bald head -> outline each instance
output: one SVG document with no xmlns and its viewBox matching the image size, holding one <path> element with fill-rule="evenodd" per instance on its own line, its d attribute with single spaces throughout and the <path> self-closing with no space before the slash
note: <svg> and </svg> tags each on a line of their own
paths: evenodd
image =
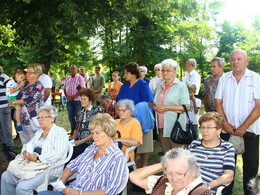
<svg viewBox="0 0 260 195">
<path fill-rule="evenodd" d="M 230 64 L 233 71 L 233 74 L 236 75 L 243 75 L 245 73 L 247 65 L 248 65 L 249 61 L 247 57 L 247 53 L 243 50 L 239 49 L 237 49 L 233 51 L 230 56 Z"/>
</svg>

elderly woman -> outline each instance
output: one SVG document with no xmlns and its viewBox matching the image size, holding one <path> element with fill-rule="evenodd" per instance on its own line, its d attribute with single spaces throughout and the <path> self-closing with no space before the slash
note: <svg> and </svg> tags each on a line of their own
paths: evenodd
<svg viewBox="0 0 260 195">
<path fill-rule="evenodd" d="M 219 136 L 223 128 L 224 123 L 223 119 L 219 113 L 215 112 L 208 112 L 200 117 L 199 122 L 201 132 L 202 136 L 202 139 L 198 139 L 192 142 L 190 146 L 190 150 L 195 157 L 201 169 L 201 174 L 203 180 L 214 193 L 217 187 L 222 185 L 226 185 L 233 181 L 235 169 L 235 155 L 234 148 L 232 144 L 221 139 Z M 231 194 L 231 192 L 225 192 L 229 189 L 224 189 L 223 194 Z"/>
<path fill-rule="evenodd" d="M 163 79 L 158 85 L 155 92 L 154 103 L 153 108 L 156 113 L 156 122 L 158 130 L 159 135 L 159 139 L 164 153 L 174 147 L 178 147 L 181 145 L 171 142 L 170 136 L 172 129 L 177 118 L 177 114 L 180 113 L 179 121 L 183 129 L 186 129 L 186 116 L 184 112 L 182 105 L 186 105 L 188 111 L 190 107 L 189 104 L 190 103 L 188 90 L 186 85 L 178 80 L 176 76 L 178 69 L 178 65 L 176 61 L 171 59 L 166 59 L 161 63 L 162 67 L 162 75 Z"/>
<path fill-rule="evenodd" d="M 188 151 L 182 148 L 174 148 L 166 153 L 162 159 L 161 163 L 156 164 L 139 169 L 136 170 L 130 173 L 130 180 L 135 184 L 146 190 L 146 194 L 161 195 L 196 195 L 210 195 L 212 194 L 205 184 L 204 185 L 201 178 L 199 175 L 199 167 L 193 155 Z M 154 174 L 164 171 L 164 176 L 158 176 Z"/>
<path fill-rule="evenodd" d="M 23 131 L 19 134 L 21 139 L 22 144 L 26 144 L 27 143 L 31 140 L 35 133 L 39 128 L 39 124 L 37 120 L 36 121 L 37 114 L 36 110 L 42 106 L 44 105 L 44 97 L 42 94 L 44 90 L 44 88 L 42 84 L 38 81 L 38 77 L 42 74 L 42 68 L 36 63 L 32 63 L 34 64 L 29 64 L 27 67 L 26 80 L 27 80 L 22 88 L 21 88 L 16 100 L 14 101 L 10 101 L 9 104 L 10 107 L 14 107 L 19 104 L 22 108 L 21 109 L 21 123 Z M 34 123 L 36 124 L 31 124 Z"/>
<path fill-rule="evenodd" d="M 71 183 L 67 187 L 62 189 L 62 193 L 60 192 L 40 192 L 39 195 L 58 194 L 69 194 L 73 195 L 86 194 L 104 194 L 113 195 L 118 194 L 123 181 L 126 176 L 128 171 L 127 166 L 126 160 L 122 152 L 118 147 L 118 144 L 112 139 L 116 133 L 116 125 L 114 119 L 107 113 L 103 114 L 97 113 L 93 118 L 89 125 L 89 129 L 91 130 L 94 142 L 93 145 L 89 146 L 82 154 L 75 159 L 70 162 L 65 169 L 60 179 L 65 184 L 69 177 L 75 173 L 78 173 L 76 180 Z"/>
<path fill-rule="evenodd" d="M 146 102 L 152 102 L 153 100 L 153 96 L 148 84 L 144 80 L 140 79 L 141 76 L 138 63 L 132 62 L 125 66 L 125 75 L 124 75 L 127 82 L 122 86 L 118 95 L 116 99 L 118 101 L 122 99 L 129 99 L 133 100 L 135 104 L 145 101 Z"/>
<path fill-rule="evenodd" d="M 117 109 L 119 116 L 120 119 L 116 119 L 116 123 L 117 129 L 120 133 L 121 134 L 121 138 L 117 138 L 116 141 L 121 142 L 123 147 L 122 148 L 123 153 L 125 153 L 126 149 L 127 149 L 133 146 L 137 146 L 141 144 L 142 144 L 142 138 L 143 134 L 142 133 L 142 129 L 140 124 L 139 121 L 132 117 L 135 110 L 135 106 L 133 101 L 128 99 L 123 99 L 125 100 L 120 100 L 117 104 Z M 134 151 L 130 151 L 129 153 L 129 157 L 130 161 L 134 161 Z"/>
<path fill-rule="evenodd" d="M 51 106 L 44 106 L 37 110 L 38 112 L 38 118 L 41 129 L 36 132 L 34 137 L 30 141 L 29 143 L 24 146 L 21 154 L 24 160 L 35 162 L 40 162 L 48 166 L 51 166 L 65 159 L 67 155 L 68 147 L 68 137 L 66 131 L 62 128 L 55 125 L 55 121 L 57 117 L 57 109 Z M 1 182 L 1 194 L 10 194 L 25 195 L 33 195 L 33 190 L 40 186 L 44 182 L 45 174 L 44 172 L 38 173 L 35 177 L 28 179 L 23 179 L 18 182 L 15 180 L 19 180 L 22 178 L 17 178 L 10 173 L 9 171 L 5 171 L 2 175 Z M 58 178 L 61 174 L 64 166 L 60 166 L 51 170 L 50 174 L 53 179 Z M 29 152 L 29 146 L 33 150 Z"/>
<path fill-rule="evenodd" d="M 94 91 L 88 88 L 82 88 L 79 93 L 79 95 L 81 99 L 81 104 L 83 108 L 80 112 L 78 112 L 75 118 L 76 124 L 76 128 L 73 132 L 73 136 L 72 137 L 75 141 L 75 145 L 72 157 L 71 159 L 75 158 L 79 155 L 89 146 L 93 143 L 92 136 L 92 135 L 89 129 L 89 123 L 92 119 L 95 114 L 103 112 L 102 111 L 98 106 L 93 105 L 93 101 L 95 100 L 95 96 Z"/>
<path fill-rule="evenodd" d="M 122 99 L 128 99 L 133 100 L 135 105 L 141 102 L 153 103 L 153 95 L 149 87 L 148 83 L 141 79 L 141 74 L 138 63 L 132 62 L 125 66 L 125 75 L 124 75 L 127 82 L 122 86 L 119 93 L 117 97 L 117 101 L 121 100 Z M 151 130 L 149 133 L 143 135 L 143 146 L 146 146 L 140 151 L 142 164 L 143 165 L 147 164 L 148 158 L 148 153 L 151 152 L 150 148 L 153 148 L 153 135 Z M 148 150 L 145 149 L 147 148 Z"/>
</svg>

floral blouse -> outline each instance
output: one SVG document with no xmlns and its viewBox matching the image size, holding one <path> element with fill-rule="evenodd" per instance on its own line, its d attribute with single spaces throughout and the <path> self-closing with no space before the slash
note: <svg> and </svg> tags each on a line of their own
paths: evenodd
<svg viewBox="0 0 260 195">
<path fill-rule="evenodd" d="M 198 185 L 198 184 L 203 183 L 201 178 L 200 176 L 195 179 L 195 180 L 180 191 L 176 194 L 179 195 L 188 195 L 190 191 Z M 161 176 L 156 175 L 152 175 L 147 178 L 148 180 L 148 190 L 146 190 L 147 195 L 148 194 L 151 194 L 154 187 L 158 180 Z M 174 189 L 172 185 L 168 182 L 166 182 L 167 187 L 166 187 L 164 195 L 171 195 L 171 194 Z"/>
<path fill-rule="evenodd" d="M 80 111 L 78 112 L 75 118 L 76 123 L 76 129 L 80 128 L 78 134 L 78 140 L 84 139 L 85 138 L 91 134 L 90 130 L 88 128 L 89 123 L 92 119 L 94 115 L 98 113 L 102 113 L 102 109 L 94 105 L 91 105 L 86 111 L 84 108 Z M 93 143 L 93 140 L 92 139 L 86 142 L 84 143 L 90 145 Z"/>
<path fill-rule="evenodd" d="M 37 115 L 37 114 L 36 110 L 42 106 L 44 105 L 44 96 L 42 95 L 44 88 L 40 81 L 37 81 L 28 87 L 28 82 L 26 82 L 22 89 L 20 91 L 17 97 L 17 99 L 23 99 L 25 104 L 24 107 L 26 107 L 30 116 L 30 118 L 36 117 Z M 26 109 L 22 109 L 21 114 L 21 123 L 24 125 L 30 125 L 30 121 L 27 115 L 26 110 Z"/>
</svg>

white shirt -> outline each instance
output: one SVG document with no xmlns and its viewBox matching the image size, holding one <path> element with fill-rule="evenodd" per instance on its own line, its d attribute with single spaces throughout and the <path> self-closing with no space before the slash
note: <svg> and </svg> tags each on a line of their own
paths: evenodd
<svg viewBox="0 0 260 195">
<path fill-rule="evenodd" d="M 10 88 L 14 88 L 18 86 L 20 84 L 17 83 L 12 79 L 8 81 L 6 85 L 6 95 L 7 97 L 10 96 L 14 97 L 17 96 L 20 90 L 18 90 L 13 93 L 10 92 Z"/>
<path fill-rule="evenodd" d="M 39 78 L 38 80 L 40 81 L 45 89 L 47 88 L 51 89 L 52 87 L 52 82 L 51 78 L 47 75 L 46 74 L 42 74 Z M 51 105 L 51 93 L 50 91 L 50 95 L 46 101 L 45 103 L 44 101 L 44 105 Z M 43 89 L 42 95 L 44 96 L 44 91 Z"/>
<path fill-rule="evenodd" d="M 255 107 L 255 99 L 260 99 L 260 76 L 256 73 L 247 69 L 246 69 L 245 73 L 239 82 L 236 81 L 233 75 L 233 71 L 231 71 L 221 77 L 219 81 L 216 94 L 214 99 L 222 99 L 223 101 L 222 105 L 224 110 L 225 115 L 228 121 L 228 123 L 237 128 L 242 125 L 247 118 Z M 254 133 L 259 136 L 260 132 L 260 118 L 258 118 L 246 131 Z"/>
<path fill-rule="evenodd" d="M 200 74 L 195 70 L 190 71 L 192 72 L 186 73 L 185 77 L 183 81 L 186 85 L 191 84 L 195 84 L 197 88 L 196 91 L 195 95 L 198 95 L 200 88 L 201 82 L 201 78 Z"/>
<path fill-rule="evenodd" d="M 156 88 L 161 78 L 160 78 L 156 76 L 157 77 L 152 78 L 149 83 L 149 86 L 154 96 Z"/>
<path fill-rule="evenodd" d="M 196 125 L 198 124 L 198 120 L 199 112 L 196 114 L 195 115 L 194 109 L 194 105 L 192 100 L 190 100 L 190 111 L 189 109 L 188 114 L 190 118 L 190 120 L 194 123 L 192 124 Z M 196 99 L 196 107 L 199 108 L 201 107 L 201 100 L 197 98 Z"/>
</svg>

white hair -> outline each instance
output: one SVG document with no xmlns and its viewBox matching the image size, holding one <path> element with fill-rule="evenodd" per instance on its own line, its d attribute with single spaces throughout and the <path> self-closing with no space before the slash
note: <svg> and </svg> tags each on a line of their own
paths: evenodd
<svg viewBox="0 0 260 195">
<path fill-rule="evenodd" d="M 173 71 L 174 69 L 177 73 L 179 67 L 178 63 L 174 60 L 170 59 L 165 59 L 165 60 L 161 62 L 162 68 L 166 66 L 169 66 L 173 68 Z"/>
<path fill-rule="evenodd" d="M 159 68 L 161 69 L 162 67 L 161 63 L 159 63 L 155 65 L 154 68 L 154 69 Z"/>
<path fill-rule="evenodd" d="M 143 66 L 139 66 L 139 69 L 142 70 L 144 70 L 147 74 L 147 67 Z"/>
</svg>

